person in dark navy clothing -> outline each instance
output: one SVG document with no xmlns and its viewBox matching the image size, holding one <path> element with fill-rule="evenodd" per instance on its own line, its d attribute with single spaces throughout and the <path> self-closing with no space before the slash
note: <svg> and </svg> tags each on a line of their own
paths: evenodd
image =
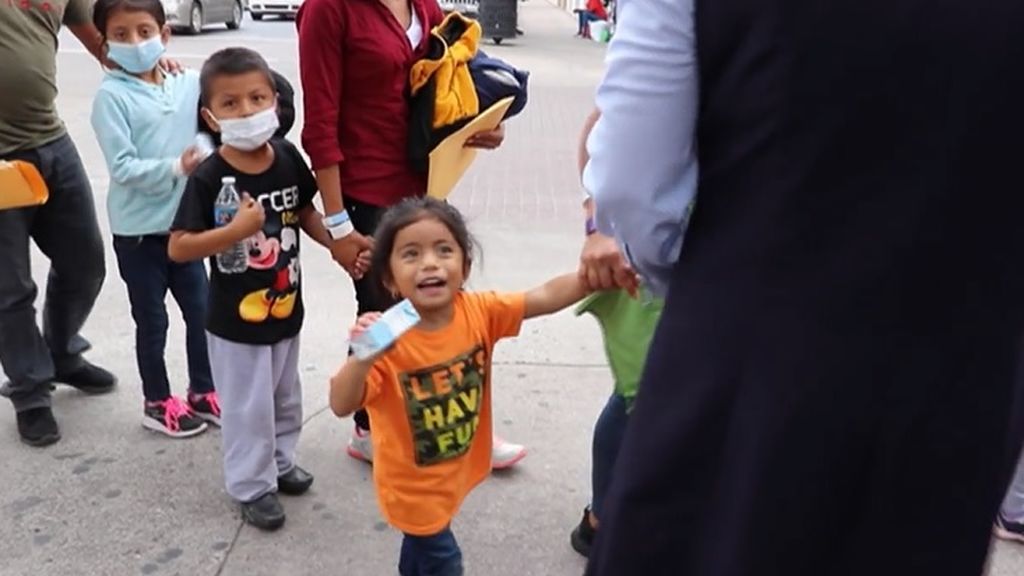
<svg viewBox="0 0 1024 576">
<path fill-rule="evenodd" d="M 927 1 L 836 0 L 828 3 L 793 0 L 623 0 L 597 105 L 602 115 L 591 136 L 587 184 L 595 199 L 599 229 L 618 238 L 639 274 L 667 288 L 667 298 L 590 557 L 589 575 L 790 576 L 981 575 L 999 505 L 1009 483 L 1024 437 L 1024 197 L 1021 193 L 1020 136 L 1024 131 L 1024 34 L 1024 2 L 988 0 L 971 4 Z M 682 243 L 654 244 L 686 223 L 683 214 L 654 206 L 681 206 L 696 193 L 697 201 Z M 696 142 L 681 139 L 680 115 L 697 105 Z M 699 93 L 679 79 L 699 71 Z M 696 189 L 683 183 L 697 170 Z M 692 32 L 696 48 L 684 49 Z"/>
</svg>

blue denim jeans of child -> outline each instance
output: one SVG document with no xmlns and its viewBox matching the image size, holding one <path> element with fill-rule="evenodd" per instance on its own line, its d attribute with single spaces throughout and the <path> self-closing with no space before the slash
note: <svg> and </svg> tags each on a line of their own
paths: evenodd
<svg viewBox="0 0 1024 576">
<path fill-rule="evenodd" d="M 401 576 L 460 576 L 464 574 L 461 551 L 451 529 L 447 527 L 439 533 L 428 536 L 417 536 L 405 534 L 402 545 L 399 566 L 399 572 Z"/>
<path fill-rule="evenodd" d="M 578 34 L 583 34 L 587 32 L 590 23 L 604 20 L 593 12 L 584 10 L 580 10 L 578 13 Z"/>
<path fill-rule="evenodd" d="M 131 306 L 131 313 L 136 325 L 136 356 L 145 399 L 150 402 L 165 401 L 171 394 L 165 359 L 165 351 L 169 322 L 165 302 L 166 295 L 169 290 L 181 309 L 186 328 L 186 345 L 190 391 L 199 394 L 211 392 L 214 388 L 209 362 L 205 330 L 208 290 L 208 281 L 205 268 L 201 261 L 179 264 L 170 260 L 167 253 L 168 235 L 148 235 L 144 236 L 115 236 L 114 243 L 120 274 L 126 285 Z"/>
<path fill-rule="evenodd" d="M 613 393 L 609 398 L 595 425 L 592 452 L 592 491 L 591 512 L 600 521 L 604 499 L 611 484 L 612 476 L 629 420 L 626 400 L 623 396 Z"/>
</svg>

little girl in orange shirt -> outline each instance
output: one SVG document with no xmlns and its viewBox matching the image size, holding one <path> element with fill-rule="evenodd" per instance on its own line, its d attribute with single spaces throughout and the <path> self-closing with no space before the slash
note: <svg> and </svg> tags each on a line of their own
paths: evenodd
<svg viewBox="0 0 1024 576">
<path fill-rule="evenodd" d="M 462 287 L 471 270 L 473 240 L 462 217 L 454 207 L 430 198 L 412 198 L 397 205 L 384 215 L 375 234 L 376 244 L 372 265 L 385 289 L 410 301 L 420 316 L 419 324 L 399 337 L 390 348 L 364 361 L 351 356 L 331 380 L 330 406 L 339 418 L 365 406 L 373 423 L 374 477 L 379 505 L 386 520 L 405 534 L 398 569 L 402 576 L 424 574 L 455 576 L 463 574 L 462 554 L 449 526 L 465 497 L 491 470 L 492 421 L 490 376 L 493 346 L 499 339 L 517 336 L 523 319 L 552 314 L 584 298 L 585 290 L 575 273 L 563 275 L 524 293 L 465 292 Z M 380 317 L 380 312 L 362 315 L 352 330 L 353 340 Z"/>
</svg>

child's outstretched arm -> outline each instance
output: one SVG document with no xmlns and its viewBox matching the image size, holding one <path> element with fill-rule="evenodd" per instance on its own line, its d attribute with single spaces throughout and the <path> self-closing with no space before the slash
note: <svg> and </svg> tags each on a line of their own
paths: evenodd
<svg viewBox="0 0 1024 576">
<path fill-rule="evenodd" d="M 377 356 L 361 360 L 354 356 L 350 356 L 340 369 L 331 379 L 330 383 L 329 402 L 332 412 L 339 417 L 344 417 L 362 407 L 366 392 L 366 380 L 372 368 Z M 353 339 L 380 318 L 381 314 L 376 312 L 360 315 L 350 334 Z"/>
<path fill-rule="evenodd" d="M 579 301 L 587 295 L 587 290 L 577 274 L 573 273 L 557 277 L 538 287 L 527 292 L 525 296 L 525 319 L 555 313 Z"/>
<path fill-rule="evenodd" d="M 188 262 L 202 259 L 228 250 L 232 245 L 245 239 L 261 230 L 265 220 L 265 215 L 263 206 L 244 192 L 239 208 L 234 218 L 228 225 L 200 232 L 176 230 L 171 233 L 168 249 L 168 256 L 175 262 Z"/>
</svg>

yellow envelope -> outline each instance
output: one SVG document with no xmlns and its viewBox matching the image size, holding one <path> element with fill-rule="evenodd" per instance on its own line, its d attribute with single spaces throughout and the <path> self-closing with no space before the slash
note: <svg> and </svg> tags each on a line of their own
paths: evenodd
<svg viewBox="0 0 1024 576">
<path fill-rule="evenodd" d="M 464 146 L 472 136 L 497 129 L 515 98 L 509 97 L 499 101 L 480 114 L 462 128 L 441 141 L 429 155 L 429 168 L 427 190 L 429 196 L 444 200 L 451 192 L 475 159 L 477 150 Z"/>
<path fill-rule="evenodd" d="M 14 161 L 10 162 L 0 160 L 0 210 L 26 207 L 44 204 L 48 199 L 48 188 L 43 178 L 34 165 L 21 161 Z"/>
</svg>

